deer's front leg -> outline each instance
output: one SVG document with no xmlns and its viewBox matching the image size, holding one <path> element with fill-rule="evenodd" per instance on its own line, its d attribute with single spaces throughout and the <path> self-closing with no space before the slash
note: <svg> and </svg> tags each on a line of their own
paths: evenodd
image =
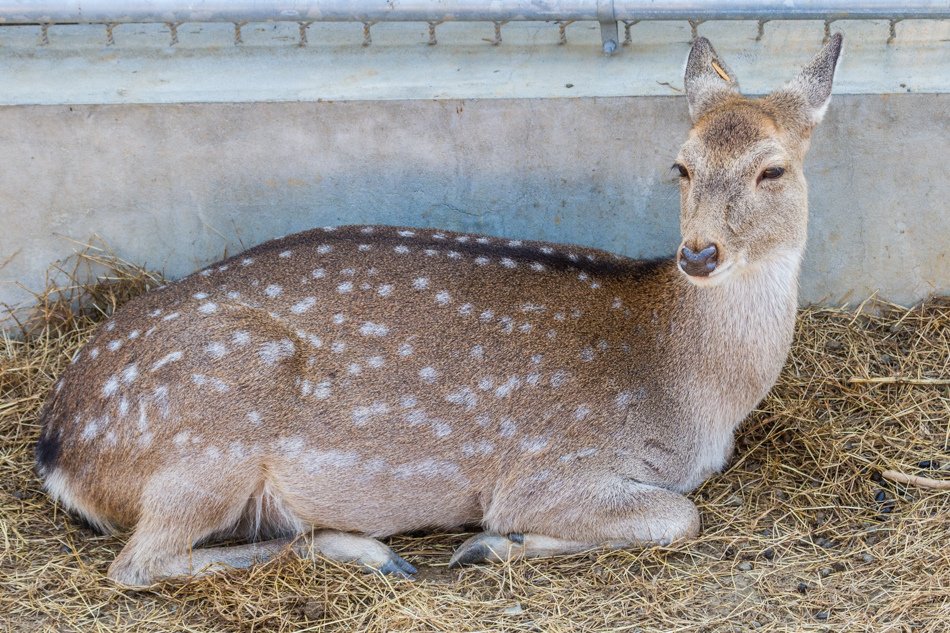
<svg viewBox="0 0 950 633">
<path fill-rule="evenodd" d="M 682 494 L 626 478 L 614 478 L 607 480 L 590 479 L 578 482 L 566 481 L 548 482 L 542 490 L 527 490 L 519 485 L 494 500 L 485 517 L 486 532 L 471 537 L 455 551 L 449 566 L 575 553 L 603 547 L 620 548 L 657 544 L 666 545 L 698 534 L 700 525 L 699 513 L 694 504 Z M 525 494 L 520 505 L 518 492 Z"/>
</svg>

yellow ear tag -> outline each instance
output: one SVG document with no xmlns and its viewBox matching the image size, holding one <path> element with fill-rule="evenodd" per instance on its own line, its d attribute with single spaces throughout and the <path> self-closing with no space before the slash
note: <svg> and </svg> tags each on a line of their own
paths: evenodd
<svg viewBox="0 0 950 633">
<path fill-rule="evenodd" d="M 731 81 L 729 76 L 719 64 L 715 60 L 711 60 L 711 64 L 713 68 L 716 72 L 723 80 L 728 82 Z"/>
</svg>

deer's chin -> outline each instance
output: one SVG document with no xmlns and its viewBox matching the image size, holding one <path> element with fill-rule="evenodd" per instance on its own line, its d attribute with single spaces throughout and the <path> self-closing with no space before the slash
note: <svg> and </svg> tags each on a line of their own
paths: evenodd
<svg viewBox="0 0 950 633">
<path fill-rule="evenodd" d="M 698 276 L 690 275 L 677 266 L 681 273 L 694 285 L 705 288 L 717 286 L 722 284 L 727 280 L 733 277 L 735 272 L 735 259 L 730 259 L 721 265 L 717 266 L 715 270 L 707 276 Z"/>
</svg>

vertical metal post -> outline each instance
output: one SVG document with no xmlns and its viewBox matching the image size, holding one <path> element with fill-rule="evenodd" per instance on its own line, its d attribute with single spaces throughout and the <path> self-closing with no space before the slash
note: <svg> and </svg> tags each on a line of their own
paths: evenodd
<svg viewBox="0 0 950 633">
<path fill-rule="evenodd" d="M 598 0 L 597 5 L 597 16 L 600 24 L 602 43 L 602 51 L 604 55 L 610 56 L 617 50 L 620 39 L 618 25 L 613 0 Z"/>
</svg>

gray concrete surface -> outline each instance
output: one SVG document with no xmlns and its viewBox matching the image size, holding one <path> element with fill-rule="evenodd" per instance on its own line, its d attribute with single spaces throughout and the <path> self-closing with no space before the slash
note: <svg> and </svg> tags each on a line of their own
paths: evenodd
<svg viewBox="0 0 950 633">
<path fill-rule="evenodd" d="M 73 253 L 79 243 L 98 235 L 124 258 L 181 276 L 204 264 L 275 236 L 314 226 L 342 223 L 406 224 L 590 245 L 640 258 L 671 253 L 678 242 L 678 194 L 669 167 L 688 126 L 684 97 L 613 98 L 146 105 L 9 106 L 0 108 L 0 207 L 5 226 L 0 235 L 0 302 L 17 303 L 30 299 L 24 288 L 39 288 L 49 263 Z M 947 95 L 837 95 L 814 141 L 808 166 L 812 220 L 801 290 L 804 302 L 836 303 L 861 300 L 873 292 L 902 303 L 950 289 L 947 157 L 950 153 Z"/>
</svg>

